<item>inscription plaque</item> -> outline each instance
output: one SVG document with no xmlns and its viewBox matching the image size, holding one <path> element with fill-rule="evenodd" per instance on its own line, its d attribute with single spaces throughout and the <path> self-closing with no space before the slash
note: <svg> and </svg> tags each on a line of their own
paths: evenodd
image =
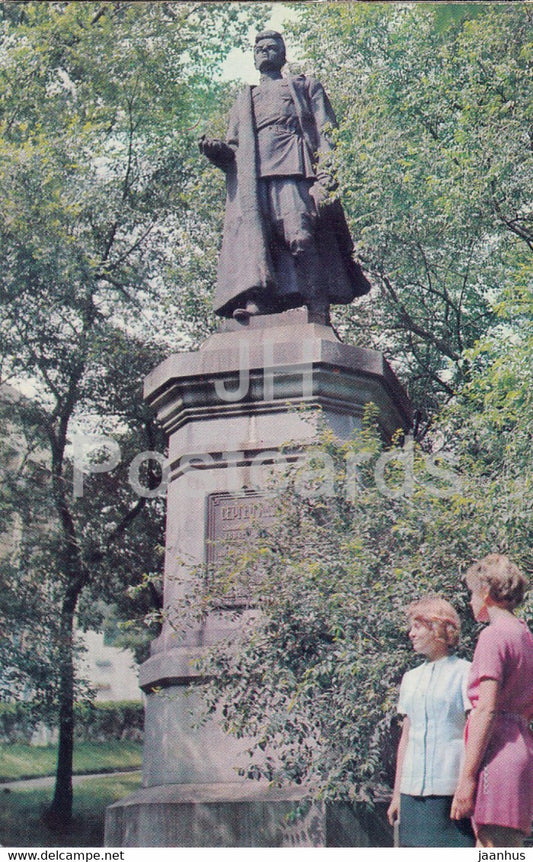
<svg viewBox="0 0 533 862">
<path fill-rule="evenodd" d="M 273 498 L 255 491 L 237 493 L 222 492 L 210 494 L 207 499 L 206 558 L 210 578 L 219 570 L 223 569 L 240 550 L 245 551 L 259 536 L 262 529 L 270 526 L 275 522 L 276 504 Z M 227 590 L 222 604 L 232 606 L 244 604 L 250 599 L 245 587 L 241 584 Z M 260 572 L 256 571 L 248 574 L 248 581 L 257 583 L 260 578 Z"/>
</svg>

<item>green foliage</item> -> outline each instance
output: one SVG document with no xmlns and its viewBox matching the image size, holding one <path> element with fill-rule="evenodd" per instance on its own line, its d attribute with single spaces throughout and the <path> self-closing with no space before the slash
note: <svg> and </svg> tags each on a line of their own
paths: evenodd
<svg viewBox="0 0 533 862">
<path fill-rule="evenodd" d="M 3 478 L 0 494 L 3 527 L 0 537 L 0 621 L 2 632 L 0 643 L 0 700 L 28 697 L 31 691 L 33 707 L 42 720 L 50 720 L 49 710 L 57 695 L 57 667 L 61 655 L 57 606 L 61 596 L 56 580 L 45 576 L 50 570 L 50 555 L 58 536 L 50 521 L 50 495 L 45 436 L 38 420 L 38 411 L 32 403 L 14 390 L 1 387 L 0 414 L 6 433 L 0 444 L 0 457 Z"/>
<path fill-rule="evenodd" d="M 138 742 L 142 740 L 144 725 L 144 705 L 139 702 L 123 701 L 125 702 L 98 702 L 76 705 L 76 739 L 97 742 L 103 742 L 113 740 L 128 740 Z"/>
<path fill-rule="evenodd" d="M 461 458 L 461 467 L 465 474 L 479 479 L 490 507 L 497 511 L 496 515 L 490 510 L 479 515 L 482 533 L 498 548 L 515 558 L 528 574 L 533 570 L 530 536 L 533 507 L 532 492 L 533 384 L 531 362 L 533 339 L 532 319 L 533 303 L 530 293 L 519 288 L 508 292 L 508 296 L 498 306 L 498 324 L 467 353 L 470 368 L 468 380 L 460 394 L 443 413 L 440 419 L 440 433 L 453 440 Z"/>
<path fill-rule="evenodd" d="M 22 702 L 14 702 L 10 703 L 0 703 L 0 740 L 5 743 L 24 742 L 29 742 L 32 736 L 38 720 L 33 712 L 29 710 L 27 705 Z"/>
<path fill-rule="evenodd" d="M 142 703 L 131 701 L 123 702 L 85 702 L 75 704 L 76 730 L 76 739 L 80 741 L 101 742 L 115 740 L 124 740 L 141 741 L 144 722 L 144 711 Z M 17 701 L 19 702 L 0 703 L 0 741 L 7 743 L 22 742 L 30 742 L 37 725 L 43 719 L 42 712 L 36 711 L 32 703 Z"/>
<path fill-rule="evenodd" d="M 420 434 L 425 431 L 430 415 L 462 385 L 465 368 L 464 355 L 495 319 L 494 307 L 503 292 L 526 282 L 533 237 L 531 218 L 531 9 L 525 4 L 360 3 L 294 4 L 301 20 L 296 29 L 304 49 L 304 68 L 311 66 L 329 90 L 340 119 L 337 160 L 344 201 L 363 262 L 376 286 L 369 299 L 335 313 L 338 325 L 346 336 L 384 351 L 407 384 L 419 414 Z"/>
</svg>

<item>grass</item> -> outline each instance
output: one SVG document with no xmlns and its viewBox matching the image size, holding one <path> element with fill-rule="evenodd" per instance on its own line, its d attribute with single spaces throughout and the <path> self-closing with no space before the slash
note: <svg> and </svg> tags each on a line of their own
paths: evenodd
<svg viewBox="0 0 533 862">
<path fill-rule="evenodd" d="M 128 740 L 97 743 L 85 742 L 76 742 L 74 749 L 74 774 L 83 774 L 116 771 L 139 768 L 141 764 L 142 745 Z M 0 748 L 0 781 L 7 781 L 51 775 L 55 774 L 57 750 L 57 746 L 33 746 L 21 744 L 6 744 Z"/>
<path fill-rule="evenodd" d="M 0 789 L 2 800 L 0 807 L 0 846 L 9 847 L 103 847 L 105 808 L 117 800 L 134 792 L 140 787 L 140 774 L 133 774 L 129 776 L 116 776 L 110 775 L 87 779 L 74 787 L 74 806 L 72 826 L 68 832 L 60 835 L 47 828 L 42 821 L 42 815 L 51 802 L 53 785 L 46 789 L 30 790 L 19 789 L 8 791 Z"/>
</svg>

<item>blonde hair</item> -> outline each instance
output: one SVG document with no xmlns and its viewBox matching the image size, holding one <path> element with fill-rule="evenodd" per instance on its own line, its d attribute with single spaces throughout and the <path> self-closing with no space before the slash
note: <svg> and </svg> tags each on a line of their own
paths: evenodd
<svg viewBox="0 0 533 862">
<path fill-rule="evenodd" d="M 411 603 L 407 608 L 406 613 L 409 621 L 418 620 L 434 631 L 438 639 L 444 642 L 450 648 L 454 647 L 459 643 L 461 625 L 459 615 L 453 606 L 446 600 L 438 596 L 427 596 Z"/>
<path fill-rule="evenodd" d="M 480 587 L 487 588 L 490 598 L 496 603 L 510 610 L 521 604 L 527 588 L 527 580 L 520 570 L 506 555 L 494 553 L 471 565 L 465 574 L 465 580 L 469 589 L 473 591 Z"/>
</svg>

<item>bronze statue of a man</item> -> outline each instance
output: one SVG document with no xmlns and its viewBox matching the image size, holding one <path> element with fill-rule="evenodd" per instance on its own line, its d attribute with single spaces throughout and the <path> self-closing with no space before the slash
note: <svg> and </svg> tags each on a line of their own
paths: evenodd
<svg viewBox="0 0 533 862">
<path fill-rule="evenodd" d="M 327 320 L 329 303 L 348 303 L 369 291 L 370 286 L 358 264 L 353 260 L 353 245 L 340 202 L 331 196 L 336 187 L 335 180 L 328 168 L 328 154 L 333 149 L 327 133 L 336 125 L 335 115 L 322 85 L 315 79 L 303 75 L 282 77 L 281 70 L 285 62 L 285 46 L 282 36 L 274 31 L 264 31 L 256 36 L 254 54 L 255 66 L 261 73 L 260 86 L 247 86 L 239 96 L 231 112 L 226 142 L 200 138 L 199 149 L 226 174 L 227 196 L 223 240 L 220 254 L 214 307 L 217 315 L 244 320 L 251 315 L 274 313 L 302 305 L 308 306 L 311 320 Z"/>
</svg>

